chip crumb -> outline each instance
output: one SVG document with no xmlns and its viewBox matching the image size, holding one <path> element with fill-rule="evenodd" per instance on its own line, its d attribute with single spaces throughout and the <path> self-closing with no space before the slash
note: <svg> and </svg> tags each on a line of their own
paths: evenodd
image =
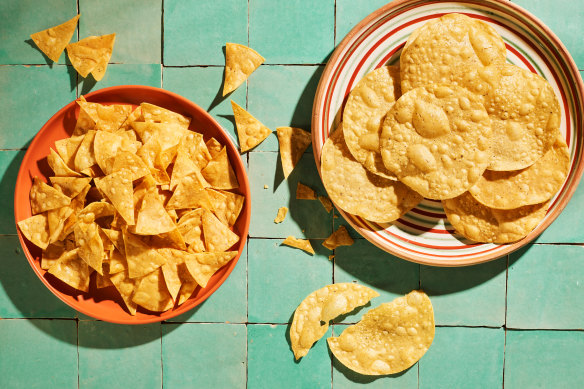
<svg viewBox="0 0 584 389">
<path fill-rule="evenodd" d="M 278 210 L 278 212 L 276 218 L 274 219 L 274 223 L 281 223 L 285 218 L 287 214 L 288 210 L 288 208 L 286 207 L 280 207 Z"/>
<path fill-rule="evenodd" d="M 335 255 L 333 254 L 328 256 L 329 261 L 332 261 L 335 257 Z"/>
<path fill-rule="evenodd" d="M 340 246 L 350 246 L 354 244 L 354 240 L 350 236 L 345 226 L 342 225 L 334 232 L 322 243 L 324 247 L 329 248 L 327 249 L 333 250 Z"/>
<path fill-rule="evenodd" d="M 298 181 L 296 195 L 296 199 L 311 200 L 316 200 L 317 198 L 314 190 L 311 188 L 299 182 Z"/>
<path fill-rule="evenodd" d="M 298 239 L 292 236 L 288 236 L 282 243 L 291 247 L 297 248 L 309 253 L 313 255 L 315 254 L 315 252 L 312 247 L 309 240 L 305 239 Z"/>
<path fill-rule="evenodd" d="M 264 185 L 264 189 L 269 189 L 269 186 L 268 185 Z"/>
<path fill-rule="evenodd" d="M 327 210 L 327 213 L 330 213 L 333 208 L 333 206 L 331 200 L 326 196 L 322 196 L 320 195 L 319 194 L 318 199 L 326 210 Z"/>
</svg>

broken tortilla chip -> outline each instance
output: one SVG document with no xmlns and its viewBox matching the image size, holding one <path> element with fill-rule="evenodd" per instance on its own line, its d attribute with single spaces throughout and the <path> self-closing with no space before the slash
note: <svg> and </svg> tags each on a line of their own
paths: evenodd
<svg viewBox="0 0 584 389">
<path fill-rule="evenodd" d="M 311 188 L 299 182 L 298 182 L 297 186 L 296 195 L 296 199 L 309 200 L 316 200 L 317 198 L 314 190 Z"/>
<path fill-rule="evenodd" d="M 311 143 L 311 134 L 308 132 L 298 128 L 288 127 L 277 127 L 277 135 L 279 143 L 280 157 L 285 179 L 289 176 L 307 148 Z"/>
<path fill-rule="evenodd" d="M 297 248 L 302 250 L 313 255 L 315 254 L 314 250 L 311 245 L 309 240 L 302 239 L 298 239 L 292 236 L 288 236 L 282 243 L 282 244 L 287 245 L 291 247 Z"/>
<path fill-rule="evenodd" d="M 75 32 L 78 20 L 81 15 L 77 15 L 68 21 L 61 24 L 39 32 L 30 35 L 31 38 L 41 51 L 54 62 L 58 62 L 59 58 Z"/>
<path fill-rule="evenodd" d="M 274 219 L 274 223 L 281 223 L 285 218 L 287 214 L 288 210 L 288 208 L 286 207 L 280 207 L 278 210 L 278 212 L 276 218 Z"/>
<path fill-rule="evenodd" d="M 238 88 L 266 59 L 254 50 L 241 44 L 231 43 L 226 43 L 225 76 L 223 91 L 223 96 L 224 96 Z"/>
<path fill-rule="evenodd" d="M 336 248 L 340 246 L 350 246 L 354 244 L 354 240 L 350 236 L 345 226 L 340 225 L 338 229 L 334 232 L 323 242 L 323 246 L 330 250 L 334 250 Z"/>
</svg>

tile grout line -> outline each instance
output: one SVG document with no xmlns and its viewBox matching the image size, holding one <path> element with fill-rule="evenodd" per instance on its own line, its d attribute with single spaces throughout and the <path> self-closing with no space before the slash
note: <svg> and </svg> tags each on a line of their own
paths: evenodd
<svg viewBox="0 0 584 389">
<path fill-rule="evenodd" d="M 164 387 L 163 379 L 164 375 L 164 368 L 163 355 L 162 336 L 162 323 L 161 321 L 160 330 L 160 353 L 161 373 L 161 389 Z"/>
<path fill-rule="evenodd" d="M 75 319 L 76 323 L 77 343 L 77 375 L 78 373 L 77 381 L 78 389 L 80 388 L 80 369 L 79 346 L 79 322 L 78 318 Z"/>
<path fill-rule="evenodd" d="M 160 58 L 161 66 L 164 67 L 164 0 L 161 0 L 161 39 Z M 162 84 L 162 79 L 161 81 L 161 86 Z"/>
<path fill-rule="evenodd" d="M 504 341 L 503 358 L 503 362 L 502 381 L 502 389 L 504 389 L 504 385 L 505 381 L 504 379 L 505 375 L 505 371 L 506 353 L 506 342 L 507 330 L 505 327 L 504 332 Z"/>
<path fill-rule="evenodd" d="M 246 356 L 245 387 L 248 388 L 249 376 L 249 304 L 249 273 L 248 275 L 249 267 L 249 249 L 250 237 L 249 230 L 247 235 L 246 256 L 246 322 L 245 326 L 246 334 Z M 247 46 L 250 47 L 250 0 L 247 0 Z M 246 92 L 246 110 L 250 109 L 249 108 L 249 81 L 247 78 L 245 84 Z M 250 165 L 249 161 L 250 157 L 250 153 L 247 153 L 246 158 L 248 173 L 250 169 Z"/>
<path fill-rule="evenodd" d="M 78 72 L 75 72 L 75 84 L 76 98 L 79 98 L 79 76 Z M 76 32 L 77 34 L 77 41 L 79 41 L 81 20 L 79 20 L 78 23 Z M 80 13 L 80 5 L 79 0 L 76 0 L 77 15 L 81 14 Z"/>
</svg>

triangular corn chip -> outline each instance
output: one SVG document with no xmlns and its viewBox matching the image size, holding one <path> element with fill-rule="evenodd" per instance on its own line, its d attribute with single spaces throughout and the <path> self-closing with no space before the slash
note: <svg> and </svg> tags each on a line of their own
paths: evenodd
<svg viewBox="0 0 584 389">
<path fill-rule="evenodd" d="M 296 199 L 309 200 L 315 200 L 317 199 L 315 191 L 311 188 L 299 182 L 298 182 L 297 186 L 296 195 Z"/>
<path fill-rule="evenodd" d="M 114 286 L 110 279 L 109 272 L 109 263 L 104 263 L 103 267 L 104 271 L 102 276 L 98 272 L 96 275 L 96 288 L 98 289 L 105 288 L 110 286 Z"/>
<path fill-rule="evenodd" d="M 55 62 L 58 62 L 60 56 L 75 32 L 78 20 L 80 15 L 76 15 L 75 17 L 66 22 L 54 27 L 35 33 L 30 36 L 40 50 L 48 57 Z"/>
<path fill-rule="evenodd" d="M 330 213 L 333 208 L 333 205 L 331 201 L 327 196 L 323 196 L 319 195 L 318 198 L 318 199 L 326 210 L 328 214 L 329 213 Z"/>
<path fill-rule="evenodd" d="M 141 279 L 136 288 L 132 301 L 150 311 L 159 312 L 165 311 L 171 308 L 173 304 L 171 296 L 167 288 L 162 271 L 161 269 L 157 269 L 152 272 Z"/>
<path fill-rule="evenodd" d="M 250 74 L 258 68 L 265 60 L 261 55 L 254 50 L 241 44 L 227 43 L 226 48 L 225 77 L 223 92 L 223 96 L 224 96 L 236 89 L 248 78 Z"/>
<path fill-rule="evenodd" d="M 83 135 L 79 135 L 68 138 L 60 139 L 55 142 L 55 147 L 57 152 L 63 160 L 70 168 L 74 168 L 74 159 L 77 151 L 84 137 Z"/>
<path fill-rule="evenodd" d="M 29 195 L 32 215 L 34 215 L 53 209 L 58 209 L 71 203 L 71 199 L 58 190 L 45 183 L 37 177 L 33 177 L 33 182 Z"/>
<path fill-rule="evenodd" d="M 90 130 L 94 130 L 96 125 L 96 119 L 92 118 L 92 116 L 82 107 L 80 107 L 79 114 L 73 133 L 73 136 L 78 136 L 86 134 Z M 84 101 L 86 100 L 81 100 Z"/>
<path fill-rule="evenodd" d="M 177 228 L 165 209 L 163 204 L 158 194 L 155 190 L 150 190 L 144 197 L 138 215 L 135 228 L 135 233 L 141 235 L 156 235 L 172 231 Z"/>
<path fill-rule="evenodd" d="M 210 154 L 212 158 L 214 157 L 222 150 L 223 146 L 219 141 L 212 137 L 205 143 Z"/>
<path fill-rule="evenodd" d="M 115 208 L 112 204 L 105 202 L 94 202 L 90 203 L 78 213 L 78 219 L 86 223 L 90 223 L 100 218 L 109 216 L 113 216 L 115 213 Z"/>
<path fill-rule="evenodd" d="M 350 236 L 345 226 L 340 225 L 338 229 L 334 232 L 323 242 L 323 246 L 331 250 L 333 250 L 340 246 L 350 246 L 355 242 Z"/>
<path fill-rule="evenodd" d="M 105 131 L 97 131 L 95 135 L 93 147 L 94 147 L 94 151 L 95 159 L 101 170 L 106 174 L 111 174 L 113 167 L 113 159 L 122 148 L 123 141 L 127 139 L 115 134 Z"/>
<path fill-rule="evenodd" d="M 124 302 L 128 310 L 131 315 L 135 315 L 136 313 L 137 304 L 132 301 L 132 298 L 134 294 L 135 288 L 140 280 L 138 279 L 133 279 L 129 277 L 127 268 L 123 271 L 110 276 L 110 280 L 118 291 Z"/>
<path fill-rule="evenodd" d="M 47 218 L 46 214 L 39 214 L 28 218 L 17 223 L 20 229 L 23 234 L 30 242 L 44 250 L 46 249 L 49 243 L 49 231 Z"/>
<path fill-rule="evenodd" d="M 86 186 L 90 184 L 92 178 L 86 177 L 82 178 L 70 177 L 51 177 L 48 179 L 52 182 L 53 188 L 60 190 L 65 196 L 72 198 L 76 196 L 84 190 Z"/>
<path fill-rule="evenodd" d="M 120 151 L 114 158 L 110 173 L 116 172 L 121 170 L 125 168 L 130 170 L 132 174 L 132 180 L 134 181 L 147 175 L 150 174 L 150 170 L 142 160 L 142 159 L 135 154 L 127 151 Z"/>
<path fill-rule="evenodd" d="M 170 189 L 174 190 L 180 181 L 185 177 L 200 170 L 195 163 L 190 157 L 184 148 L 179 148 L 177 151 L 176 159 L 172 170 L 172 174 L 170 184 Z"/>
<path fill-rule="evenodd" d="M 95 179 L 95 183 L 98 189 L 105 194 L 128 225 L 134 225 L 133 191 L 132 180 L 132 174 L 130 170 L 126 169 L 121 170 L 99 179 Z"/>
<path fill-rule="evenodd" d="M 46 249 L 42 251 L 41 262 L 41 268 L 44 270 L 48 270 L 61 256 L 67 252 L 66 250 L 65 243 L 60 241 L 58 241 L 48 245 Z"/>
<path fill-rule="evenodd" d="M 179 266 L 179 272 L 183 281 L 177 297 L 178 299 L 178 305 L 182 304 L 191 297 L 198 286 L 197 282 L 194 279 L 186 269 L 186 264 Z M 182 276 L 182 272 L 180 272 L 180 267 L 184 267 L 185 268 L 184 272 L 189 276 Z"/>
<path fill-rule="evenodd" d="M 131 105 L 123 104 L 116 104 L 106 105 L 94 102 L 87 102 L 82 95 L 77 103 L 89 116 L 95 123 L 95 130 L 99 130 L 109 132 L 117 131 L 127 119 L 133 110 Z"/>
<path fill-rule="evenodd" d="M 195 173 L 185 177 L 182 180 L 177 186 L 172 196 L 166 205 L 166 208 L 171 209 L 194 208 L 201 207 L 209 209 L 212 209 L 212 205 L 207 192 Z"/>
<path fill-rule="evenodd" d="M 292 236 L 288 236 L 282 243 L 282 244 L 287 245 L 291 247 L 297 248 L 302 250 L 313 255 L 315 254 L 314 250 L 311 245 L 309 240 L 299 239 L 296 238 Z"/>
<path fill-rule="evenodd" d="M 188 244 L 191 252 L 202 252 L 206 250 L 202 236 L 202 215 L 205 209 L 201 208 L 198 208 L 186 214 L 179 220 L 178 227 L 179 231 L 182 235 L 186 244 Z"/>
<path fill-rule="evenodd" d="M 135 132 L 132 129 L 132 128 L 131 124 L 136 121 L 140 120 L 142 115 L 142 111 L 140 106 L 137 106 L 132 112 L 126 119 L 122 124 L 118 130 L 119 131 L 125 131 L 125 132 L 129 131 L 134 134 L 134 140 L 136 140 L 135 136 Z"/>
<path fill-rule="evenodd" d="M 128 266 L 129 276 L 131 278 L 137 278 L 145 276 L 163 265 L 167 260 L 154 249 L 135 236 L 126 231 L 123 235 L 125 249 L 125 253 Z"/>
<path fill-rule="evenodd" d="M 118 230 L 101 228 L 103 229 L 102 230 L 108 238 L 113 244 L 116 249 L 119 250 L 120 253 L 125 254 L 125 249 L 123 237 L 122 232 Z"/>
<path fill-rule="evenodd" d="M 74 171 L 70 168 L 68 166 L 59 155 L 58 153 L 51 148 L 50 153 L 47 157 L 47 161 L 50 167 L 54 171 L 55 176 L 68 177 L 82 177 L 82 175 Z"/>
<path fill-rule="evenodd" d="M 89 130 L 85 135 L 83 140 L 80 145 L 77 151 L 74 161 L 75 171 L 82 171 L 92 166 L 97 163 L 95 156 L 94 149 L 94 142 L 96 131 L 94 130 Z"/>
<path fill-rule="evenodd" d="M 241 153 L 243 153 L 255 147 L 265 140 L 272 132 L 270 129 L 263 125 L 263 124 L 235 102 L 231 101 L 233 111 L 236 124 Z"/>
<path fill-rule="evenodd" d="M 180 270 L 179 268 L 181 264 L 184 264 L 185 260 L 185 252 L 183 251 L 172 249 L 161 249 L 160 253 L 167 258 L 167 262 L 161 267 L 167 288 L 173 300 L 176 301 L 181 287 L 182 281 L 179 274 Z"/>
<path fill-rule="evenodd" d="M 74 230 L 76 243 L 79 248 L 79 257 L 83 259 L 89 266 L 96 270 L 99 274 L 103 274 L 102 265 L 104 252 L 103 243 L 100 236 L 98 224 L 92 223 L 87 223 L 80 221 L 75 225 Z"/>
<path fill-rule="evenodd" d="M 65 220 L 62 232 L 60 234 L 57 240 L 64 240 L 68 235 L 72 233 L 76 223 L 77 223 L 77 216 L 81 211 L 84 207 L 86 196 L 90 188 L 90 185 L 87 185 L 79 194 L 72 199 L 69 206 L 73 211 L 69 217 Z"/>
<path fill-rule="evenodd" d="M 231 165 L 225 148 L 224 146 L 220 153 L 215 156 L 201 172 L 206 181 L 214 188 L 219 189 L 235 189 L 239 187 L 239 183 Z"/>
<path fill-rule="evenodd" d="M 245 197 L 235 193 L 226 191 L 206 188 L 213 205 L 214 210 L 213 211 L 220 221 L 229 227 L 232 227 L 235 223 L 240 213 L 244 203 Z"/>
<path fill-rule="evenodd" d="M 277 130 L 277 135 L 279 143 L 280 156 L 285 179 L 290 175 L 292 171 L 301 158 L 304 152 L 311 143 L 311 134 L 308 132 L 298 128 L 288 127 L 279 127 Z"/>
<path fill-rule="evenodd" d="M 61 234 L 64 228 L 66 221 L 69 217 L 75 210 L 69 205 L 60 208 L 47 211 L 47 219 L 49 228 L 49 232 L 50 236 L 49 241 L 51 243 L 58 241 Z"/>
<path fill-rule="evenodd" d="M 89 267 L 78 255 L 78 248 L 62 256 L 59 260 L 48 269 L 48 272 L 69 285 L 74 288 L 85 292 L 89 292 L 89 284 L 91 271 Z"/>
<path fill-rule="evenodd" d="M 218 219 L 210 211 L 204 210 L 202 217 L 202 222 L 205 245 L 208 252 L 223 252 L 230 248 L 240 240 L 239 236 L 232 231 Z"/>
<path fill-rule="evenodd" d="M 185 261 L 187 268 L 198 284 L 202 287 L 206 287 L 208 282 L 213 275 L 218 270 L 230 261 L 237 255 L 238 251 L 231 251 L 227 252 L 212 252 L 188 254 Z"/>
<path fill-rule="evenodd" d="M 120 252 L 117 248 L 110 249 L 109 264 L 109 274 L 116 274 L 122 272 L 126 269 L 126 261 L 124 256 Z"/>
<path fill-rule="evenodd" d="M 141 139 L 144 144 L 152 137 L 155 137 L 160 144 L 162 150 L 165 150 L 179 144 L 180 140 L 190 132 L 178 123 L 164 123 L 142 122 L 133 122 L 132 127 Z"/>
<path fill-rule="evenodd" d="M 181 139 L 179 148 L 182 149 L 188 153 L 191 159 L 196 164 L 199 169 L 203 169 L 208 163 L 212 158 L 212 157 L 204 141 L 202 134 L 194 132 L 189 132 Z"/>
<path fill-rule="evenodd" d="M 157 235 L 147 236 L 147 240 L 150 246 L 154 248 L 174 248 L 180 250 L 186 250 L 187 248 L 183 238 L 177 228 L 169 232 Z"/>
<path fill-rule="evenodd" d="M 142 118 L 147 122 L 162 123 L 177 123 L 186 130 L 189 126 L 191 119 L 180 114 L 152 104 L 148 103 L 141 103 Z"/>
<path fill-rule="evenodd" d="M 115 34 L 98 36 L 90 36 L 77 42 L 68 44 L 66 47 L 69 58 L 76 71 L 84 78 L 91 72 L 92 72 L 96 81 L 100 81 L 103 76 L 112 53 L 115 40 Z"/>
</svg>

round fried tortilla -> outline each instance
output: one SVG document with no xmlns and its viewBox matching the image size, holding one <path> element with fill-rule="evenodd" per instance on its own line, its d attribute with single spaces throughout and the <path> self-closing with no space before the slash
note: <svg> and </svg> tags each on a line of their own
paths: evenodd
<svg viewBox="0 0 584 389">
<path fill-rule="evenodd" d="M 525 206 L 513 209 L 505 210 L 494 209 L 485 206 L 476 201 L 468 191 L 456 198 L 442 201 L 443 207 L 449 221 L 458 233 L 473 241 L 487 243 L 509 243 L 517 241 L 528 235 L 539 223 L 544 217 L 549 206 L 549 202 Z"/>
<path fill-rule="evenodd" d="M 343 112 L 343 130 L 346 143 L 353 157 L 362 164 L 369 171 L 382 177 L 396 179 L 394 174 L 387 171 L 383 164 L 379 149 L 379 136 L 382 124 L 386 114 L 400 95 L 399 67 L 393 66 L 384 66 L 369 73 L 359 81 L 349 96 Z"/>
<path fill-rule="evenodd" d="M 351 312 L 357 307 L 367 304 L 373 298 L 379 296 L 379 293 L 365 286 L 352 283 L 339 283 L 326 286 L 313 292 L 304 299 L 299 305 L 295 312 L 293 320 L 290 328 L 290 336 L 291 346 L 296 359 L 298 359 L 306 355 L 314 343 L 324 335 L 328 329 L 330 321 L 341 315 Z"/>
<path fill-rule="evenodd" d="M 364 375 L 380 375 L 395 374 L 412 366 L 423 356 L 430 346 L 434 338 L 435 328 L 433 308 L 429 298 L 424 292 L 415 290 L 407 295 L 393 300 L 367 312 L 359 323 L 346 328 L 339 337 L 332 337 L 327 339 L 331 351 L 340 362 L 352 370 Z"/>
<path fill-rule="evenodd" d="M 368 220 L 376 222 L 390 222 L 395 220 L 415 206 L 422 200 L 422 196 L 411 190 L 403 184 L 371 173 L 353 158 L 345 142 L 342 129 L 337 129 L 327 140 L 322 150 L 321 161 L 321 173 L 324 185 L 331 199 L 339 207 L 349 213 L 358 215 Z"/>
<path fill-rule="evenodd" d="M 510 64 L 498 64 L 481 68 L 467 68 L 457 76 L 457 83 L 465 87 L 483 98 L 483 102 L 491 119 L 493 134 L 493 155 L 488 167 L 489 170 L 504 171 L 519 170 L 530 166 L 543 156 L 551 147 L 559 133 L 559 128 L 561 119 L 559 103 L 551 85 L 542 77 L 526 70 Z"/>
<path fill-rule="evenodd" d="M 487 207 L 499 209 L 512 209 L 527 205 L 538 204 L 549 200 L 558 192 L 565 180 L 569 171 L 570 157 L 567 145 L 562 138 L 558 137 L 550 150 L 540 159 L 528 168 L 516 171 L 495 171 L 487 170 L 475 185 L 469 189 L 470 194 L 479 202 Z"/>
<path fill-rule="evenodd" d="M 471 65 L 476 66 L 484 66 L 496 63 L 505 63 L 506 50 L 503 40 L 491 26 L 481 21 L 460 14 L 452 13 L 443 16 L 436 20 L 426 24 L 413 33 L 413 41 L 405 46 L 400 57 L 400 70 L 402 94 L 417 87 L 435 83 L 452 83 L 459 67 Z"/>
<path fill-rule="evenodd" d="M 489 117 L 479 97 L 459 86 L 435 84 L 412 90 L 401 96 L 387 114 L 380 137 L 380 148 L 385 167 L 396 175 L 398 179 L 423 196 L 432 199 L 444 199 L 456 197 L 470 188 L 482 175 L 490 160 L 491 129 Z"/>
</svg>

